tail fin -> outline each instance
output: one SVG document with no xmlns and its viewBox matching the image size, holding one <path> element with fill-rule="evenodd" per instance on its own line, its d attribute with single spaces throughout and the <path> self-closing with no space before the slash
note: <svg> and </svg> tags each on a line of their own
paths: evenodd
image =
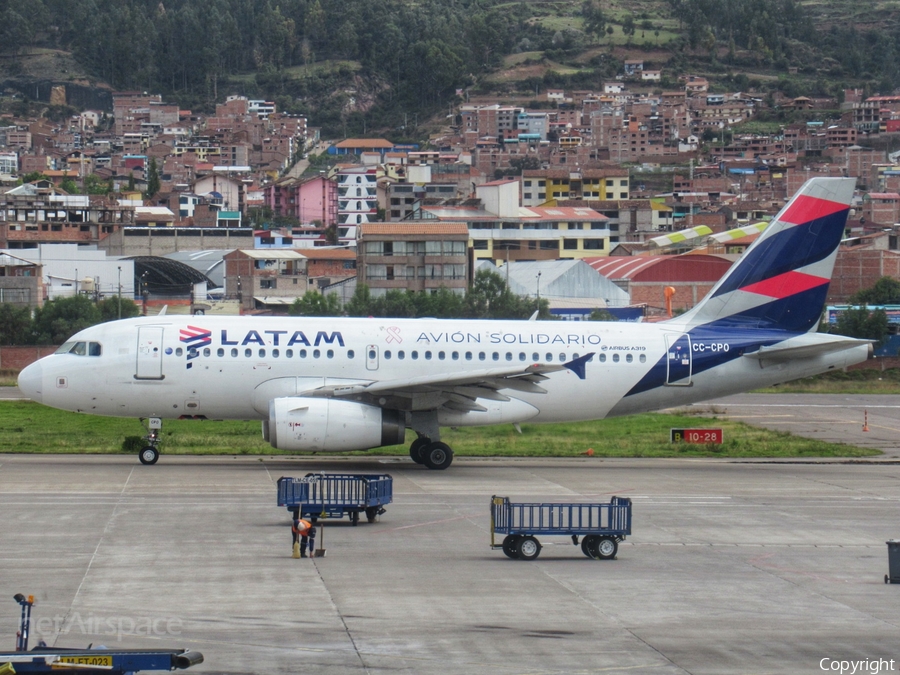
<svg viewBox="0 0 900 675">
<path fill-rule="evenodd" d="M 823 309 L 839 245 L 843 235 L 855 186 L 855 178 L 814 178 L 807 181 L 757 239 L 703 300 L 690 311 L 670 321 L 686 325 L 686 329 L 701 326 L 768 328 L 800 333 L 815 329 Z"/>
</svg>

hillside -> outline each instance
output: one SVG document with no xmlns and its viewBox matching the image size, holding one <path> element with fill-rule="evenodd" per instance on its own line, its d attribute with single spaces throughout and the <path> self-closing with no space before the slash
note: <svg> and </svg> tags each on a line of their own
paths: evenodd
<svg viewBox="0 0 900 675">
<path fill-rule="evenodd" d="M 48 102 L 50 84 L 66 84 L 70 104 L 100 108 L 107 90 L 154 90 L 186 107 L 207 111 L 231 92 L 273 99 L 282 110 L 305 114 L 328 135 L 387 133 L 400 137 L 425 137 L 430 116 L 440 121 L 463 89 L 469 99 L 498 96 L 538 101 L 547 88 L 594 88 L 620 73 L 624 60 L 642 59 L 646 68 L 663 70 L 658 88 L 677 87 L 676 76 L 687 72 L 707 77 L 715 90 L 780 91 L 790 96 L 837 94 L 846 87 L 861 87 L 868 93 L 891 93 L 900 83 L 895 57 L 900 53 L 900 7 L 892 0 L 863 3 L 841 0 L 538 0 L 516 2 L 460 0 L 388 0 L 378 3 L 359 0 L 284 0 L 276 5 L 245 0 L 101 0 L 73 4 L 58 0 L 7 0 L 0 17 L 0 81 L 4 90 Z"/>
</svg>

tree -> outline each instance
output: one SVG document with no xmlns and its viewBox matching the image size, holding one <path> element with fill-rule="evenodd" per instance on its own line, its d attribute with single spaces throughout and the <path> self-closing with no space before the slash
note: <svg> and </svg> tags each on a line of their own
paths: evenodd
<svg viewBox="0 0 900 675">
<path fill-rule="evenodd" d="M 873 286 L 862 290 L 853 295 L 850 299 L 850 304 L 886 305 L 891 304 L 900 304 L 900 282 L 888 276 L 884 276 L 877 281 Z"/>
<path fill-rule="evenodd" d="M 68 194 L 71 195 L 78 193 L 78 187 L 74 180 L 68 177 L 67 177 L 60 183 L 60 188 Z"/>
<path fill-rule="evenodd" d="M 348 316 L 360 317 L 373 316 L 372 307 L 373 301 L 369 287 L 365 284 L 358 283 L 352 297 L 345 305 L 345 311 Z"/>
<path fill-rule="evenodd" d="M 515 319 L 522 319 L 530 317 L 538 307 L 536 302 L 530 298 L 518 296 L 510 292 L 503 278 L 492 270 L 482 269 L 477 272 L 471 288 L 466 297 L 466 304 L 468 311 L 468 316 L 472 318 Z M 547 311 L 543 315 L 549 315 L 549 306 L 546 300 L 541 300 L 542 307 Z"/>
<path fill-rule="evenodd" d="M 132 299 L 124 297 L 120 299 L 117 294 L 116 296 L 106 298 L 97 303 L 97 307 L 100 313 L 102 323 L 115 320 L 136 317 L 141 314 L 141 309 Z"/>
<path fill-rule="evenodd" d="M 0 345 L 4 346 L 29 344 L 31 339 L 32 319 L 30 308 L 22 307 L 3 302 L 0 306 Z"/>
<path fill-rule="evenodd" d="M 160 191 L 160 178 L 155 157 L 150 159 L 147 177 L 147 187 L 146 198 L 151 199 Z"/>
<path fill-rule="evenodd" d="M 335 294 L 324 295 L 316 290 L 310 289 L 301 297 L 296 299 L 290 306 L 287 313 L 292 316 L 341 316 L 343 313 L 339 297 Z"/>
<path fill-rule="evenodd" d="M 101 313 L 97 306 L 86 296 L 81 295 L 49 301 L 35 311 L 32 332 L 34 344 L 61 344 L 74 334 L 83 329 L 101 322 Z"/>
<path fill-rule="evenodd" d="M 886 313 L 883 309 L 870 310 L 867 306 L 856 308 L 851 308 L 841 313 L 832 332 L 842 335 L 876 341 L 881 341 L 888 332 L 888 321 Z"/>
<path fill-rule="evenodd" d="M 599 0 L 585 0 L 582 4 L 581 12 L 583 19 L 584 30 L 588 34 L 600 38 L 606 33 L 606 18 L 602 10 Z"/>
<path fill-rule="evenodd" d="M 614 322 L 618 321 L 618 318 L 606 309 L 596 308 L 591 313 L 588 318 L 589 321 L 599 321 Z"/>
</svg>

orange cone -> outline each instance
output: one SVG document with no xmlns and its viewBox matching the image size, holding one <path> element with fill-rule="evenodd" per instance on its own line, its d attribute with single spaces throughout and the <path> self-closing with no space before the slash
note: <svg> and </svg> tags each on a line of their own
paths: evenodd
<svg viewBox="0 0 900 675">
<path fill-rule="evenodd" d="M 594 456 L 594 450 L 591 448 L 589 448 L 584 454 L 588 456 Z"/>
<path fill-rule="evenodd" d="M 864 413 L 864 425 L 862 431 L 865 432 L 869 432 L 868 424 L 867 419 L 867 410 L 865 410 Z"/>
</svg>

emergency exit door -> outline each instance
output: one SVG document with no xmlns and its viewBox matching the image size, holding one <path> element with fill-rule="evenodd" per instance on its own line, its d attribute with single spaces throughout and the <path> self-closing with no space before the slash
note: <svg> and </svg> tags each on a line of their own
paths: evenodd
<svg viewBox="0 0 900 675">
<path fill-rule="evenodd" d="M 163 379 L 162 361 L 163 349 L 163 327 L 153 326 L 147 326 L 138 328 L 137 361 L 135 379 Z"/>
<path fill-rule="evenodd" d="M 666 361 L 667 367 L 666 384 L 673 386 L 691 386 L 692 365 L 690 335 L 686 334 L 678 335 L 666 335 L 667 351 Z"/>
<path fill-rule="evenodd" d="M 376 345 L 367 345 L 366 350 L 366 364 L 367 370 L 373 371 L 379 369 L 379 347 Z"/>
</svg>

